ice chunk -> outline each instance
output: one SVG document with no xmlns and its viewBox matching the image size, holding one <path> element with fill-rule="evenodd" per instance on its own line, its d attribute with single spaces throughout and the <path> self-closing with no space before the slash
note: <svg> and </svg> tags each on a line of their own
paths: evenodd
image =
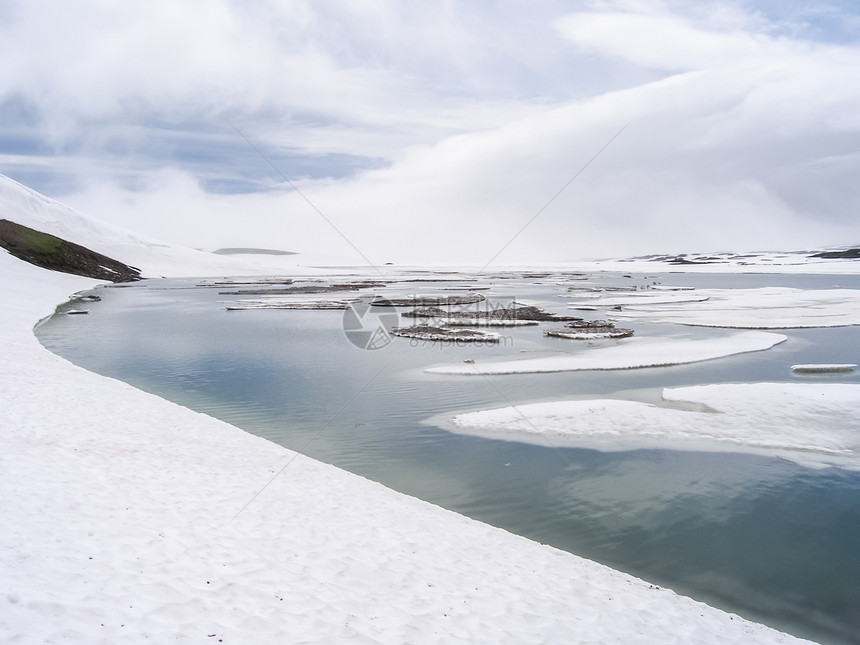
<svg viewBox="0 0 860 645">
<path fill-rule="evenodd" d="M 748 352 L 766 350 L 786 340 L 786 336 L 769 332 L 745 331 L 707 339 L 692 339 L 688 337 L 647 337 L 622 339 L 610 346 L 582 349 L 577 353 L 554 355 L 536 358 L 483 363 L 446 365 L 426 369 L 427 373 L 461 375 L 486 374 L 542 373 L 568 371 L 625 369 L 674 365 L 707 360 Z"/>
<path fill-rule="evenodd" d="M 662 448 L 745 452 L 772 455 L 815 466 L 835 465 L 860 470 L 860 436 L 856 421 L 860 414 L 860 384 L 754 383 L 750 384 L 721 384 L 664 389 L 662 396 L 667 405 L 654 405 L 636 401 L 609 399 L 556 401 L 507 407 L 455 415 L 450 430 L 512 440 L 610 450 L 625 450 L 639 448 Z"/>
</svg>

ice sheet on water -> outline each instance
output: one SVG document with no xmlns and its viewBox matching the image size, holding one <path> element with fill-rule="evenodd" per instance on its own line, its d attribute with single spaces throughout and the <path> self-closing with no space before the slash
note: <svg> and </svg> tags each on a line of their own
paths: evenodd
<svg viewBox="0 0 860 645">
<path fill-rule="evenodd" d="M 812 466 L 833 465 L 860 470 L 860 435 L 856 421 L 860 416 L 860 384 L 768 383 L 747 383 L 668 388 L 663 391 L 664 405 L 612 399 L 572 400 L 529 404 L 460 414 L 453 417 L 450 429 L 458 432 L 514 440 L 612 450 L 659 447 L 677 449 L 732 451 L 774 455 Z"/>
<path fill-rule="evenodd" d="M 628 298 L 626 303 L 619 302 L 623 310 L 614 313 L 615 317 L 627 320 L 645 320 L 651 322 L 674 323 L 700 326 L 755 329 L 781 329 L 843 326 L 860 324 L 860 290 L 848 289 L 830 289 L 814 290 L 778 287 L 767 287 L 751 289 L 706 289 L 693 292 L 704 300 L 693 303 L 650 303 Z"/>
<path fill-rule="evenodd" d="M 696 339 L 685 336 L 667 337 L 635 337 L 618 340 L 616 344 L 597 348 L 584 348 L 575 353 L 568 353 L 528 359 L 478 363 L 466 365 L 458 364 L 440 366 L 426 369 L 428 373 L 452 375 L 538 373 L 570 371 L 628 369 L 682 364 L 719 358 L 747 352 L 766 350 L 786 340 L 786 336 L 770 332 L 752 331 L 743 331 L 705 339 Z"/>
</svg>

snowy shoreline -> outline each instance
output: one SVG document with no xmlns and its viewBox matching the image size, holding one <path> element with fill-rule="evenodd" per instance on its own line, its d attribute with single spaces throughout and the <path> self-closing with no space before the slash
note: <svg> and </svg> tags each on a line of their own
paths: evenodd
<svg viewBox="0 0 860 645">
<path fill-rule="evenodd" d="M 355 639 L 365 642 L 559 642 L 650 643 L 670 635 L 702 642 L 788 643 L 801 641 L 584 559 L 471 520 L 299 455 L 224 423 L 75 366 L 40 347 L 31 326 L 73 292 L 93 286 L 93 280 L 51 273 L 24 264 L 3 253 L 0 257 L 5 302 L 2 380 L 6 403 L 0 413 L 4 531 L 0 544 L 5 572 L 0 640 L 7 642 L 125 642 L 181 640 L 206 643 L 212 633 L 224 642 L 329 642 Z M 287 467 L 234 521 L 230 519 L 282 468 Z"/>
<path fill-rule="evenodd" d="M 33 325 L 74 292 L 94 286 L 93 280 L 49 272 L 23 263 L 4 252 L 0 254 L 0 292 L 6 305 L 2 322 L 0 380 L 5 404 L 0 409 L 0 481 L 5 529 L 0 535 L 0 566 L 4 572 L 0 596 L 0 639 L 4 642 L 136 643 L 141 642 L 365 642 L 398 643 L 472 642 L 647 643 L 670 640 L 704 643 L 808 643 L 695 601 L 583 558 L 537 543 L 393 491 L 368 480 L 297 454 L 222 422 L 76 366 L 42 348 L 33 334 Z"/>
</svg>

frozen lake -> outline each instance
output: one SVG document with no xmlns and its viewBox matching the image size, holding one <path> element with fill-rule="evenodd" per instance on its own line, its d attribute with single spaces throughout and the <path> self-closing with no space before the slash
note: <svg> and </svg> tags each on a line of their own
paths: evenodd
<svg viewBox="0 0 860 645">
<path fill-rule="evenodd" d="M 736 382 L 860 383 L 860 372 L 821 375 L 792 373 L 792 364 L 858 362 L 860 326 L 779 330 L 788 340 L 768 350 L 684 365 L 644 369 L 466 377 L 424 373 L 425 368 L 493 357 L 521 358 L 580 349 L 582 342 L 542 336 L 545 329 L 562 327 L 560 323 L 494 330 L 505 337 L 499 345 L 456 345 L 399 338 L 376 352 L 358 349 L 343 333 L 343 311 L 250 310 L 229 312 L 225 306 L 252 297 L 220 294 L 246 287 L 197 286 L 197 281 L 161 280 L 96 290 L 103 300 L 86 304 L 89 315 L 56 315 L 38 328 L 38 337 L 48 348 L 78 364 L 220 418 L 290 448 L 477 519 L 590 558 L 744 616 L 820 642 L 857 642 L 860 620 L 860 472 L 831 468 L 816 471 L 782 459 L 742 454 L 647 450 L 608 452 L 503 441 L 451 433 L 427 420 L 475 410 L 554 399 L 613 397 L 650 402 L 658 400 L 663 387 Z M 665 286 L 743 289 L 777 286 L 807 289 L 860 288 L 860 278 L 851 276 L 703 275 L 666 273 L 652 276 L 611 274 L 595 276 L 447 275 L 400 275 L 386 286 L 355 292 L 322 294 L 311 299 L 353 298 L 364 292 L 392 298 L 410 294 L 457 294 L 459 287 L 489 287 L 478 292 L 497 302 L 527 302 L 563 314 L 603 319 L 611 311 L 577 312 L 565 308 L 584 288 Z M 644 338 L 682 333 L 698 340 L 724 336 L 728 330 L 631 319 L 619 323 Z M 356 281 L 355 276 L 325 279 L 339 282 Z"/>
</svg>

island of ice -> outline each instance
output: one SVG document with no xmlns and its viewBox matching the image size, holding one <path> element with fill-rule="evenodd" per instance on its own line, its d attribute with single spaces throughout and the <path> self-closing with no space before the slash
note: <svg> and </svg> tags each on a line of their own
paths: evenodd
<svg viewBox="0 0 860 645">
<path fill-rule="evenodd" d="M 703 300 L 696 302 L 664 302 L 660 300 L 650 301 L 634 297 L 622 298 L 615 296 L 601 301 L 605 307 L 609 303 L 622 308 L 614 316 L 629 320 L 647 320 L 653 322 L 667 322 L 700 326 L 754 329 L 780 329 L 860 325 L 860 291 L 852 289 L 820 289 L 816 290 L 776 287 L 750 289 L 712 289 L 695 291 Z"/>
<path fill-rule="evenodd" d="M 677 336 L 665 338 L 632 337 L 619 340 L 615 344 L 594 348 L 586 348 L 576 352 L 526 359 L 467 364 L 445 365 L 425 369 L 427 373 L 458 375 L 486 375 L 593 370 L 627 369 L 675 365 L 707 360 L 748 352 L 766 350 L 787 339 L 784 335 L 767 332 L 744 331 L 706 339 Z"/>
<path fill-rule="evenodd" d="M 860 385 L 832 383 L 747 383 L 668 388 L 663 390 L 664 405 L 613 399 L 571 400 L 528 404 L 454 415 L 450 429 L 462 433 L 514 440 L 617 451 L 646 448 L 661 448 L 755 453 L 777 456 L 810 466 L 837 466 L 860 470 L 860 431 L 856 422 L 860 415 Z"/>
</svg>

